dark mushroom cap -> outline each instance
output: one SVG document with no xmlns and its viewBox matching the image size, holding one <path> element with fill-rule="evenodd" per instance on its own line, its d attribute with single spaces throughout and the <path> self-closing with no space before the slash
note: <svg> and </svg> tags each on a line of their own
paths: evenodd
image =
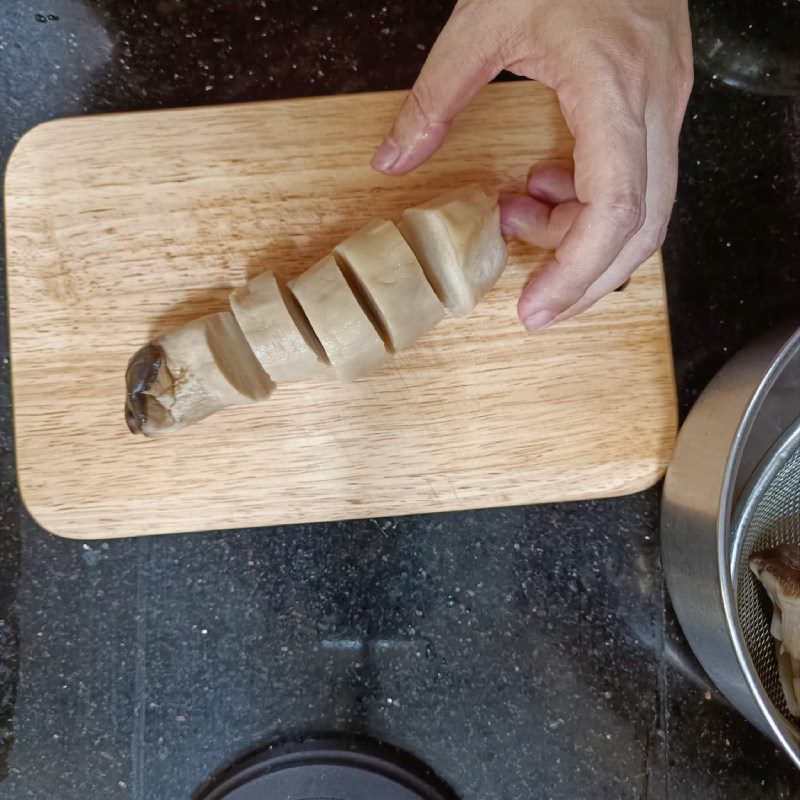
<svg viewBox="0 0 800 800">
<path fill-rule="evenodd" d="M 143 434 L 147 435 L 148 409 L 153 398 L 145 394 L 154 384 L 164 363 L 164 353 L 163 348 L 156 344 L 151 343 L 138 350 L 130 360 L 126 372 L 126 388 L 125 419 L 130 431 L 135 434 Z"/>
<path fill-rule="evenodd" d="M 789 596 L 800 596 L 800 545 L 784 543 L 775 547 L 752 554 L 749 560 L 752 567 L 760 573 L 765 571 L 775 576 L 785 594 Z"/>
</svg>

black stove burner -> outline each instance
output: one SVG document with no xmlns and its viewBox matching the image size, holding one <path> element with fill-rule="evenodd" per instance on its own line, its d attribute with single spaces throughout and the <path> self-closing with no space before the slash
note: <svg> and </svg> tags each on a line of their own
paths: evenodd
<svg viewBox="0 0 800 800">
<path fill-rule="evenodd" d="M 227 769 L 208 786 L 195 795 L 194 800 L 315 800 L 453 800 L 458 798 L 425 764 L 396 747 L 371 741 L 354 738 L 321 737 L 278 745 L 256 753 Z"/>
</svg>

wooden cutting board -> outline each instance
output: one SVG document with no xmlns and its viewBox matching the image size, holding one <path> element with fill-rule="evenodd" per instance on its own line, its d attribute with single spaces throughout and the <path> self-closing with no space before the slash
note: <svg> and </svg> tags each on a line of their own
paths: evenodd
<svg viewBox="0 0 800 800">
<path fill-rule="evenodd" d="M 394 92 L 66 119 L 47 123 L 27 133 L 12 155 L 6 177 L 8 280 L 17 461 L 20 490 L 30 513 L 52 533 L 79 538 L 100 538 L 510 505 L 617 495 L 643 489 L 661 477 L 672 451 L 677 422 L 661 257 L 650 258 L 624 291 L 612 294 L 587 314 L 536 335 L 526 335 L 515 316 L 515 302 L 522 287 L 548 254 L 513 243 L 506 274 L 469 319 L 447 319 L 392 363 L 350 386 L 328 378 L 280 387 L 265 406 L 230 409 L 172 437 L 150 442 L 129 435 L 123 417 L 124 373 L 128 357 L 146 340 L 196 316 L 226 308 L 228 291 L 268 267 L 291 277 L 310 266 L 336 243 L 376 216 L 398 219 L 401 209 L 474 179 L 503 189 L 521 188 L 530 164 L 545 159 L 569 164 L 572 142 L 551 92 L 528 81 L 489 86 L 460 117 L 444 150 L 412 175 L 398 180 L 370 171 L 369 157 L 403 99 Z"/>
</svg>

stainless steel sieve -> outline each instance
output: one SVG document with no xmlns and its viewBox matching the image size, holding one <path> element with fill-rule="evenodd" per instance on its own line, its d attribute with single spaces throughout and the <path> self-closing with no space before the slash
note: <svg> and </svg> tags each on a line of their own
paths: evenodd
<svg viewBox="0 0 800 800">
<path fill-rule="evenodd" d="M 796 719 L 790 716 L 779 683 L 774 643 L 769 630 L 773 608 L 747 566 L 750 553 L 783 542 L 800 542 L 800 328 L 795 324 L 777 329 L 739 352 L 715 377 L 698 400 L 680 431 L 674 457 L 665 481 L 662 514 L 662 559 L 667 584 L 678 619 L 698 659 L 726 697 L 757 727 L 782 746 L 800 769 L 800 734 Z"/>
<path fill-rule="evenodd" d="M 768 699 L 793 729 L 795 738 L 800 738 L 797 720 L 790 715 L 779 679 L 774 639 L 770 632 L 772 606 L 749 567 L 750 554 L 784 543 L 800 545 L 800 421 L 780 440 L 757 470 L 745 492 L 736 513 L 732 533 L 733 557 L 732 583 L 734 587 L 737 618 L 749 659 Z"/>
</svg>

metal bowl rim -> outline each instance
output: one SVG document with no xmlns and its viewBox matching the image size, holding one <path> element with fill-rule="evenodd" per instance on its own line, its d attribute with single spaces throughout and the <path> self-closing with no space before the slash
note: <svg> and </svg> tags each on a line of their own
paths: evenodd
<svg viewBox="0 0 800 800">
<path fill-rule="evenodd" d="M 800 417 L 798 417 L 786 430 L 774 446 L 767 452 L 742 491 L 741 501 L 733 510 L 733 519 L 729 532 L 733 547 L 728 560 L 731 582 L 734 590 L 733 599 L 738 602 L 738 566 L 741 560 L 742 538 L 737 534 L 749 525 L 760 502 L 775 477 L 800 447 Z"/>
</svg>

